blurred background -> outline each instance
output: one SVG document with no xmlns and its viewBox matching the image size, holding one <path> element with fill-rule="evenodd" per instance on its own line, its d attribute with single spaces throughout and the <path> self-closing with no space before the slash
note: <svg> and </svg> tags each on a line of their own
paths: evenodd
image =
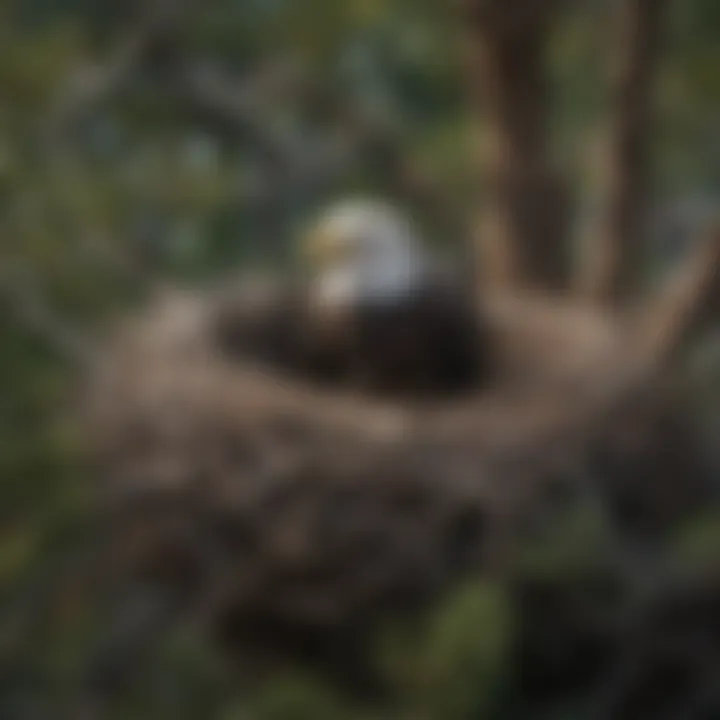
<svg viewBox="0 0 720 720">
<path fill-rule="evenodd" d="M 413 209 L 423 221 L 428 238 L 440 246 L 454 246 L 468 237 L 484 187 L 477 159 L 484 143 L 483 94 L 469 104 L 460 20 L 454 4 L 429 0 L 134 0 L 3 0 L 0 4 L 0 644 L 0 718 L 95 717 L 83 704 L 82 678 L 101 623 L 84 588 L 54 591 L 90 531 L 88 472 L 79 461 L 83 440 L 59 417 L 71 397 L 91 337 L 160 282 L 209 282 L 242 269 L 291 267 L 294 238 L 307 219 L 332 200 L 353 192 L 380 194 Z M 461 593 L 440 610 L 421 650 L 409 642 L 393 644 L 392 677 L 399 676 L 393 703 L 370 710 L 294 668 L 261 688 L 247 688 L 193 629 L 164 638 L 145 677 L 114 700 L 101 717 L 250 719 L 592 717 L 587 693 L 580 700 L 557 690 L 543 716 L 506 702 L 513 617 L 504 585 L 488 581 Z M 717 0 L 670 1 L 657 83 L 658 119 L 651 144 L 655 178 L 648 216 L 648 272 L 663 271 L 681 257 L 715 209 L 720 188 L 720 9 Z M 615 48 L 611 13 L 617 2 L 569 1 L 553 32 L 549 57 L 551 142 L 577 202 L 573 221 L 580 228 L 593 217 L 597 141 L 606 122 L 608 48 Z M 593 554 L 592 525 L 574 518 L 550 539 L 540 565 L 562 573 L 570 547 Z M 712 516 L 690 526 L 677 542 L 705 557 L 720 545 L 720 522 Z M 705 393 L 706 405 L 717 401 L 717 393 Z"/>
</svg>

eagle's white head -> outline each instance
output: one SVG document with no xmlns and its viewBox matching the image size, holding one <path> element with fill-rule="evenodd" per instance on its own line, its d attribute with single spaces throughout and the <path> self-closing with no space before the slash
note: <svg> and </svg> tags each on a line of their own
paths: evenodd
<svg viewBox="0 0 720 720">
<path fill-rule="evenodd" d="M 397 209 L 381 201 L 369 200 L 348 200 L 331 207 L 312 228 L 304 249 L 314 275 L 313 290 L 317 300 L 332 305 L 352 303 L 397 302 L 415 290 L 421 282 L 426 268 L 426 258 L 417 233 L 410 219 Z"/>
</svg>

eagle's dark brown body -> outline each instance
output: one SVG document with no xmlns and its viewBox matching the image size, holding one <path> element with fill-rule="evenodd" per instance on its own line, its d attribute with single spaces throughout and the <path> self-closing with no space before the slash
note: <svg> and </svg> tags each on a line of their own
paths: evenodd
<svg viewBox="0 0 720 720">
<path fill-rule="evenodd" d="M 267 287 L 261 292 L 238 294 L 226 305 L 217 325 L 222 346 L 231 354 L 261 363 L 272 369 L 328 387 L 399 396 L 450 395 L 468 390 L 482 382 L 488 372 L 487 349 L 483 325 L 471 296 L 440 282 L 424 284 L 422 291 L 410 294 L 401 301 L 364 303 L 349 307 L 323 307 L 314 305 L 304 287 Z"/>
</svg>

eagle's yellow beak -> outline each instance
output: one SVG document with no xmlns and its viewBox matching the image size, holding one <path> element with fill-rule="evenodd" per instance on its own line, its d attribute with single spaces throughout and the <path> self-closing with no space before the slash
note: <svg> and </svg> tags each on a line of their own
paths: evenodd
<svg viewBox="0 0 720 720">
<path fill-rule="evenodd" d="M 350 252 L 349 244 L 343 241 L 342 236 L 338 234 L 337 230 L 326 226 L 322 226 L 310 232 L 306 237 L 302 247 L 303 255 L 306 262 L 312 267 L 322 268 L 334 265 L 347 258 Z"/>
</svg>

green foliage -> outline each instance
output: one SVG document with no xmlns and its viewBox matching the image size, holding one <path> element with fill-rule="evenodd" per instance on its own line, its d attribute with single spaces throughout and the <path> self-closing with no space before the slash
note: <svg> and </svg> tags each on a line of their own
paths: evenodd
<svg viewBox="0 0 720 720">
<path fill-rule="evenodd" d="M 470 720 L 487 716 L 502 691 L 509 667 L 510 652 L 513 640 L 513 603 L 502 584 L 476 581 L 467 583 L 433 610 L 405 624 L 395 624 L 378 636 L 377 669 L 387 689 L 382 698 L 363 705 L 336 693 L 327 682 L 300 670 L 272 678 L 259 689 L 251 690 L 235 705 L 230 702 L 221 715 L 223 720 L 248 717 L 258 720 L 379 720 L 394 718 L 413 720 Z"/>
<path fill-rule="evenodd" d="M 415 708 L 415 716 L 432 720 L 462 720 L 483 717 L 497 698 L 508 668 L 509 652 L 513 639 L 513 610 L 511 600 L 502 585 L 490 582 L 474 582 L 459 590 L 428 618 L 409 628 L 395 629 L 385 639 L 381 653 L 382 664 L 397 689 L 403 707 Z"/>
<path fill-rule="evenodd" d="M 241 703 L 237 710 L 232 708 L 222 714 L 222 720 L 240 720 L 245 717 L 251 717 L 255 720 L 352 720 L 346 703 L 336 697 L 328 686 L 317 680 L 298 674 L 291 676 L 275 679 L 253 697 Z"/>
<path fill-rule="evenodd" d="M 720 563 L 720 517 L 715 513 L 711 511 L 707 513 L 691 519 L 677 533 L 672 543 L 671 554 L 674 561 L 678 567 L 697 569 L 717 567 Z"/>
<path fill-rule="evenodd" d="M 588 505 L 578 507 L 574 506 L 566 510 L 554 513 L 539 531 L 532 541 L 525 543 L 516 561 L 517 568 L 520 573 L 535 576 L 560 576 L 578 569 L 590 567 L 602 561 L 607 555 L 609 539 L 608 530 L 600 508 Z"/>
</svg>

